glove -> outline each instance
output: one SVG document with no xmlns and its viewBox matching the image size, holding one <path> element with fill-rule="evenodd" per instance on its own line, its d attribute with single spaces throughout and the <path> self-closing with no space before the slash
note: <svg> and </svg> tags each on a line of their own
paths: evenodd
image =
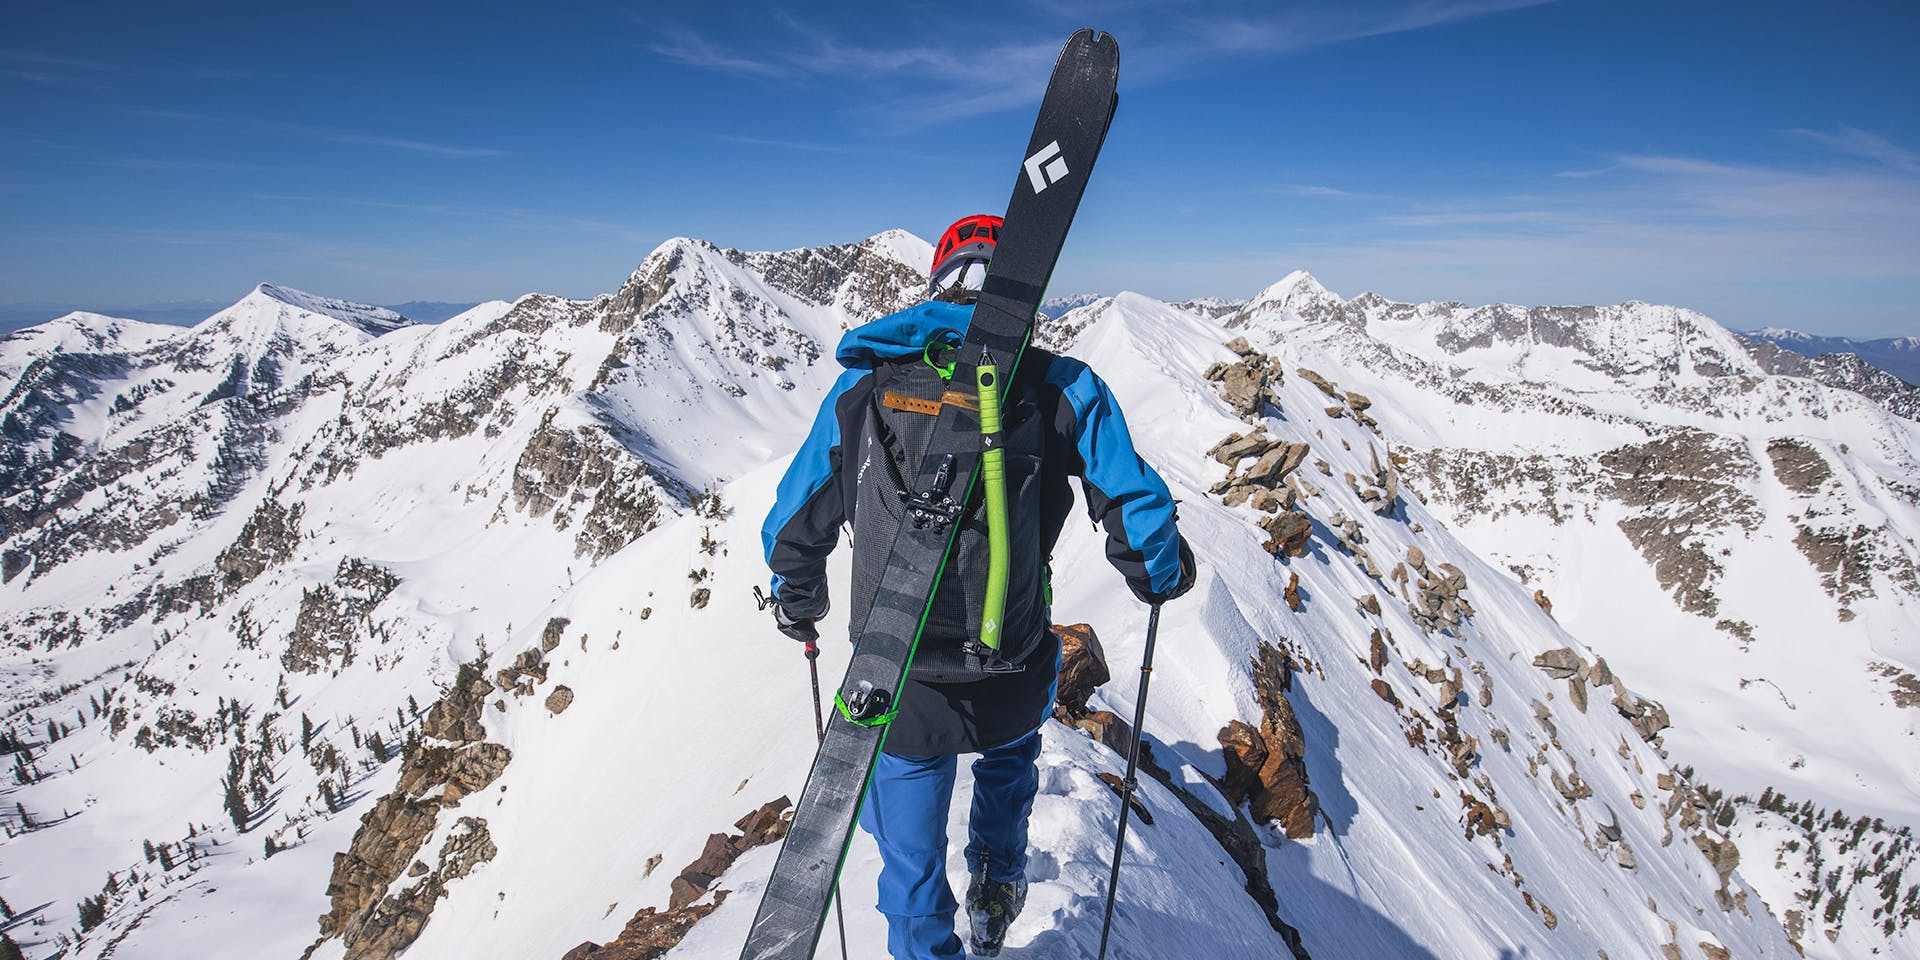
<svg viewBox="0 0 1920 960">
<path fill-rule="evenodd" d="M 813 619 L 795 619 L 789 616 L 784 606 L 776 602 L 771 605 L 778 630 L 790 638 L 803 643 L 812 644 L 818 640 L 818 632 Z"/>
<path fill-rule="evenodd" d="M 1138 583 L 1129 581 L 1129 587 L 1143 603 L 1157 606 L 1178 598 L 1191 590 L 1195 583 L 1197 568 L 1194 556 L 1183 536 L 1178 543 L 1178 554 L 1180 566 L 1179 577 L 1173 586 L 1164 593 L 1153 592 L 1147 583 Z"/>
</svg>

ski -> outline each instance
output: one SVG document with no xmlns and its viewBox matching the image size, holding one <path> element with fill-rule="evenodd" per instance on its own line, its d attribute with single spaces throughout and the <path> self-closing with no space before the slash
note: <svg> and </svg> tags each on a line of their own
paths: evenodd
<svg viewBox="0 0 1920 960">
<path fill-rule="evenodd" d="M 788 832 L 741 954 L 742 960 L 807 960 L 813 956 L 869 780 L 955 534 L 979 472 L 982 449 L 981 416 L 976 403 L 944 403 L 913 488 L 917 493 L 896 534 L 882 579 L 869 608 L 852 612 L 852 657 Z M 1048 84 L 968 330 L 956 357 L 954 389 L 1004 390 L 1031 335 L 1034 320 L 1117 104 L 1118 44 L 1110 35 L 1082 29 L 1066 40 Z"/>
</svg>

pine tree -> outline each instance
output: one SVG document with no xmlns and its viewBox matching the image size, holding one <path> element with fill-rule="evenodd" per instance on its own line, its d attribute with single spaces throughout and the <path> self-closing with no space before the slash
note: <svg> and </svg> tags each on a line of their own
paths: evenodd
<svg viewBox="0 0 1920 960">
<path fill-rule="evenodd" d="M 156 853 L 155 848 L 151 840 L 143 839 L 143 851 L 146 862 L 153 863 L 156 858 Z"/>
<path fill-rule="evenodd" d="M 36 825 L 24 807 L 23 803 L 16 802 L 16 812 L 19 820 L 23 828 L 29 830 L 34 829 Z"/>
<path fill-rule="evenodd" d="M 302 726 L 301 739 L 303 755 L 311 753 L 311 744 L 314 732 L 314 725 L 308 716 L 303 713 L 301 718 Z"/>
<path fill-rule="evenodd" d="M 56 722 L 50 719 L 47 722 L 47 740 L 49 743 L 56 742 L 59 738 L 60 731 Z"/>
<path fill-rule="evenodd" d="M 269 859 L 279 851 L 273 836 L 270 834 L 265 836 L 264 841 L 264 858 Z"/>
<path fill-rule="evenodd" d="M 171 843 L 164 844 L 157 848 L 158 859 L 164 873 L 169 872 L 174 868 L 174 863 L 171 852 Z"/>
<path fill-rule="evenodd" d="M 104 921 L 106 910 L 106 896 L 102 894 L 92 897 L 83 899 L 78 906 L 81 933 L 89 931 Z"/>
<path fill-rule="evenodd" d="M 384 763 L 387 758 L 386 746 L 378 733 L 374 732 L 368 735 L 366 742 L 367 747 L 378 763 Z"/>
<path fill-rule="evenodd" d="M 227 810 L 227 815 L 234 823 L 234 829 L 246 834 L 246 801 L 240 800 L 240 782 L 232 780 L 227 780 L 227 799 L 221 803 Z"/>
<path fill-rule="evenodd" d="M 0 932 L 0 960 L 24 960 L 24 954 L 16 942 L 4 932 Z"/>
</svg>

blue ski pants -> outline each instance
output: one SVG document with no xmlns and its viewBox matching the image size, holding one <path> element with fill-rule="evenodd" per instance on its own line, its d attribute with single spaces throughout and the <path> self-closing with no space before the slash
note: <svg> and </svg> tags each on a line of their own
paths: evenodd
<svg viewBox="0 0 1920 960">
<path fill-rule="evenodd" d="M 888 949 L 893 960 L 946 960 L 965 956 L 953 922 L 958 905 L 946 874 L 948 813 L 957 770 L 957 756 L 898 756 L 880 753 L 860 818 L 861 826 L 874 837 L 882 857 L 877 906 L 888 922 Z M 968 824 L 969 839 L 964 853 L 970 873 L 986 873 L 991 879 L 1006 882 L 1024 878 L 1027 862 L 1028 821 L 1038 786 L 1037 758 L 1042 743 L 1038 728 L 1021 739 L 983 752 L 973 763 L 974 789 Z"/>
</svg>

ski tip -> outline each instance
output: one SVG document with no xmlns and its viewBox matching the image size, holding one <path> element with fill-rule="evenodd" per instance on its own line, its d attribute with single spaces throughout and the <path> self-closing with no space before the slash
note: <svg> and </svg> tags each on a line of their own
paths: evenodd
<svg viewBox="0 0 1920 960">
<path fill-rule="evenodd" d="M 1067 43 L 1068 45 L 1079 44 L 1087 44 L 1097 46 L 1108 44 L 1116 44 L 1117 42 L 1110 33 L 1089 28 L 1082 28 L 1071 35 Z"/>
</svg>

